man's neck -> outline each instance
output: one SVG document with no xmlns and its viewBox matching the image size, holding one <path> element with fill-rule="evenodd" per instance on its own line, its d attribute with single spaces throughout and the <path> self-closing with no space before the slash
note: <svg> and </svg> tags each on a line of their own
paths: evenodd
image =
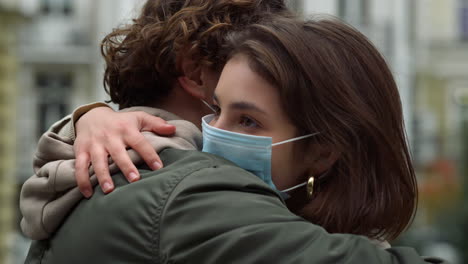
<svg viewBox="0 0 468 264">
<path fill-rule="evenodd" d="M 208 109 L 199 99 L 194 97 L 187 93 L 181 88 L 178 86 L 173 88 L 171 92 L 165 99 L 162 103 L 155 105 L 155 107 L 165 110 L 174 114 L 186 120 L 191 122 L 201 129 L 201 118 L 208 113 Z"/>
</svg>

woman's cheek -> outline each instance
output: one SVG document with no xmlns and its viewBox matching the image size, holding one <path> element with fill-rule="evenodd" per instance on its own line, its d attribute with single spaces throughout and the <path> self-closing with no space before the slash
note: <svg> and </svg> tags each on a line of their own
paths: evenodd
<svg viewBox="0 0 468 264">
<path fill-rule="evenodd" d="M 272 179 L 276 187 L 280 190 L 285 189 L 292 186 L 296 184 L 295 179 L 298 178 L 294 174 L 294 170 L 292 167 L 292 162 L 290 150 L 289 146 L 285 145 L 280 145 L 273 148 L 272 155 Z"/>
</svg>

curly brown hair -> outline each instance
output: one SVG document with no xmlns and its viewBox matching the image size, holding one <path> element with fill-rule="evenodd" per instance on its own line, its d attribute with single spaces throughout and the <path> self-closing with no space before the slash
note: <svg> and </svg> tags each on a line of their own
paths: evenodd
<svg viewBox="0 0 468 264">
<path fill-rule="evenodd" d="M 178 59 L 184 56 L 189 56 L 216 71 L 220 71 L 227 58 L 221 52 L 225 43 L 225 37 L 228 33 L 259 21 L 264 17 L 270 14 L 290 14 L 283 0 L 148 0 L 145 4 L 139 17 L 133 20 L 132 24 L 115 29 L 102 40 L 101 51 L 106 63 L 104 78 L 104 88 L 111 97 L 111 101 L 119 105 L 120 109 L 138 105 L 152 106 L 168 95 L 177 77 L 181 75 L 177 63 Z"/>
</svg>

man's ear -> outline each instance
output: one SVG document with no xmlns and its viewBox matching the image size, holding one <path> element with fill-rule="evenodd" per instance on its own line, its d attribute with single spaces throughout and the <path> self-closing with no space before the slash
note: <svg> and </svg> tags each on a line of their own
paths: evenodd
<svg viewBox="0 0 468 264">
<path fill-rule="evenodd" d="M 178 77 L 178 81 L 181 87 L 188 93 L 192 96 L 199 99 L 204 99 L 206 95 L 204 90 L 206 89 L 204 85 L 201 77 L 202 73 L 202 69 L 201 65 L 192 59 L 188 58 L 183 58 L 180 62 L 180 67 L 182 76 Z"/>
</svg>

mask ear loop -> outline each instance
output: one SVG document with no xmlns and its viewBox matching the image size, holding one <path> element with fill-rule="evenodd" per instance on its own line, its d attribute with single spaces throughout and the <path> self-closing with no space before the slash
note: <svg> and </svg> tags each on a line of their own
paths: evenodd
<svg viewBox="0 0 468 264">
<path fill-rule="evenodd" d="M 272 144 L 272 147 L 275 146 L 291 142 L 307 138 L 314 136 L 321 133 L 322 132 L 317 132 L 315 133 L 314 133 L 298 137 L 294 138 L 279 142 Z"/>
<path fill-rule="evenodd" d="M 307 182 L 306 182 L 299 184 L 295 186 L 289 188 L 281 191 L 282 192 L 288 192 L 301 187 L 307 184 Z"/>
<path fill-rule="evenodd" d="M 203 99 L 199 99 L 212 111 L 214 112 L 212 113 L 216 113 L 216 110 L 209 104 L 204 100 Z"/>
<path fill-rule="evenodd" d="M 310 199 L 313 193 L 314 182 L 315 178 L 312 176 L 310 177 L 309 177 L 308 181 L 297 185 L 281 191 L 282 192 L 288 192 L 306 185 L 307 187 L 307 195 L 309 199 Z"/>
<path fill-rule="evenodd" d="M 281 190 L 280 193 L 289 199 L 289 195 L 286 193 L 288 192 L 301 187 L 307 185 L 307 192 L 309 200 L 313 192 L 313 188 L 314 176 L 310 177 L 308 181 L 289 188 L 284 190 Z M 317 132 L 315 133 L 314 133 L 298 137 L 279 142 L 272 144 L 272 147 L 283 144 L 303 139 L 311 137 L 321 133 L 322 132 Z M 311 188 L 308 187 L 311 186 Z"/>
</svg>

